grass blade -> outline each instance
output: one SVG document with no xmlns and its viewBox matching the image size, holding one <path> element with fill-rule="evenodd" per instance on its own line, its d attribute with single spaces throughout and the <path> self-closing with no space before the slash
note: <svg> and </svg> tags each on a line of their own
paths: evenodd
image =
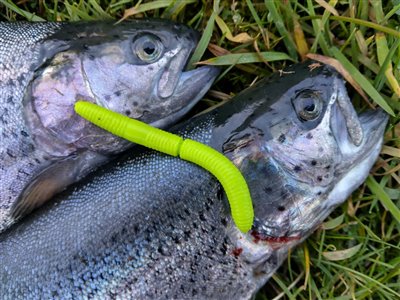
<svg viewBox="0 0 400 300">
<path fill-rule="evenodd" d="M 386 193 L 379 183 L 371 176 L 370 175 L 367 179 L 366 183 L 369 188 L 376 196 L 380 201 L 385 208 L 389 211 L 396 220 L 400 223 L 400 209 L 397 207 Z"/>
<path fill-rule="evenodd" d="M 253 41 L 253 38 L 251 37 L 245 32 L 240 33 L 234 36 L 227 25 L 223 19 L 218 16 L 216 16 L 215 19 L 216 22 L 223 34 L 227 39 L 236 43 L 248 43 Z"/>
<path fill-rule="evenodd" d="M 220 0 L 215 0 L 214 3 L 214 8 L 212 13 L 208 21 L 201 38 L 192 56 L 189 61 L 188 65 L 188 69 L 193 69 L 196 63 L 198 63 L 200 59 L 203 55 L 207 48 L 211 38 L 215 24 L 215 20 L 218 15 L 219 4 Z"/>
<path fill-rule="evenodd" d="M 331 261 L 336 261 L 348 259 L 352 257 L 358 253 L 362 246 L 362 244 L 358 244 L 358 245 L 352 247 L 344 250 L 330 251 L 326 251 L 321 254 L 327 259 Z"/>
<path fill-rule="evenodd" d="M 211 65 L 231 65 L 251 63 L 261 63 L 265 61 L 269 62 L 283 60 L 289 60 L 293 61 L 293 59 L 285 53 L 268 51 L 267 52 L 253 53 L 241 53 L 229 54 L 212 58 L 204 61 L 198 62 L 198 64 Z"/>
<path fill-rule="evenodd" d="M 347 71 L 351 74 L 354 79 L 372 99 L 383 109 L 390 115 L 394 116 L 394 113 L 392 109 L 383 98 L 376 90 L 372 85 L 348 59 L 335 47 L 332 47 L 331 50 L 332 54 L 336 57 Z"/>
<path fill-rule="evenodd" d="M 293 60 L 297 60 L 297 55 L 296 46 L 290 34 L 286 28 L 284 24 L 283 20 L 276 7 L 277 2 L 279 5 L 279 2 L 266 0 L 264 2 L 266 7 L 267 7 L 271 14 L 272 20 L 273 20 L 275 24 L 277 29 L 282 37 L 286 47 L 289 53 Z"/>
<path fill-rule="evenodd" d="M 322 16 L 321 20 L 312 20 L 312 24 L 314 32 L 313 33 L 315 36 L 315 40 L 310 50 L 311 53 L 315 53 L 318 45 L 320 46 L 323 53 L 330 56 L 329 50 L 329 46 L 326 40 L 324 35 L 321 35 L 322 31 L 324 31 L 323 23 L 325 23 L 323 20 L 328 16 L 325 11 L 323 16 Z M 307 2 L 310 13 L 311 16 L 315 16 L 314 5 L 313 1 L 309 0 Z"/>
<path fill-rule="evenodd" d="M 388 21 L 392 16 L 400 11 L 400 3 L 399 3 L 395 5 L 391 10 L 384 18 L 382 21 L 384 23 Z"/>
<path fill-rule="evenodd" d="M 125 10 L 122 18 L 119 22 L 131 16 L 151 10 L 153 10 L 161 8 L 168 7 L 173 4 L 174 0 L 157 0 L 159 1 L 155 1 L 147 3 L 142 4 L 139 2 L 138 4 L 131 8 Z"/>
<path fill-rule="evenodd" d="M 30 21 L 38 22 L 43 21 L 45 21 L 46 20 L 42 18 L 25 10 L 23 10 L 21 9 L 12 2 L 11 2 L 4 0 L 0 0 L 0 3 L 12 11 L 13 11 L 18 14 Z"/>
<path fill-rule="evenodd" d="M 395 42 L 391 50 L 389 52 L 386 36 L 382 33 L 378 32 L 375 37 L 376 44 L 377 50 L 378 61 L 381 69 L 376 78 L 375 82 L 379 82 L 384 74 L 390 86 L 395 94 L 400 98 L 400 88 L 399 83 L 395 76 L 394 77 L 393 70 L 391 60 L 394 54 L 395 50 L 399 47 L 400 43 L 400 38 Z"/>
<path fill-rule="evenodd" d="M 380 25 L 376 23 L 359 19 L 341 16 L 334 16 L 330 15 L 328 19 L 339 21 L 348 22 L 367 27 L 386 33 L 393 36 L 397 38 L 400 38 L 400 31 L 384 26 Z M 301 18 L 301 20 L 305 21 L 307 20 L 320 19 L 324 16 L 318 15 L 311 15 L 313 16 L 308 16 Z"/>
<path fill-rule="evenodd" d="M 380 25 L 379 24 L 368 21 L 362 20 L 355 18 L 346 17 L 342 16 L 330 16 L 329 18 L 333 20 L 348 22 L 368 27 L 372 28 L 378 31 L 384 32 L 398 38 L 400 38 L 400 32 L 394 29 Z M 317 16 L 320 17 L 322 16 Z"/>
<path fill-rule="evenodd" d="M 337 217 L 328 221 L 325 222 L 321 225 L 322 229 L 327 230 L 331 230 L 342 224 L 344 219 L 344 214 L 342 214 Z"/>
</svg>

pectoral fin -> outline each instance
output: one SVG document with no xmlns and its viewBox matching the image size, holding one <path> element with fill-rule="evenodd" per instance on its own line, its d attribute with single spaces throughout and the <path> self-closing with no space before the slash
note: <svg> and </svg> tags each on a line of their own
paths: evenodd
<svg viewBox="0 0 400 300">
<path fill-rule="evenodd" d="M 90 172 L 97 166 L 106 161 L 107 157 L 97 153 L 87 151 L 61 160 L 56 161 L 39 173 L 34 179 L 24 190 L 18 200 L 14 205 L 11 211 L 11 214 L 14 219 L 17 219 L 28 214 L 48 201 L 53 198 L 54 195 L 60 192 L 73 183 L 78 181 Z"/>
</svg>

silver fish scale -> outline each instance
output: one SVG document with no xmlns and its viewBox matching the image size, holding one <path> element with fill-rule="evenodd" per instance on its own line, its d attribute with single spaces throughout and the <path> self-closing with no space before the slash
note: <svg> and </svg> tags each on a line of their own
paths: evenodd
<svg viewBox="0 0 400 300">
<path fill-rule="evenodd" d="M 21 191 L 23 182 L 22 178 L 27 178 L 32 176 L 34 168 L 42 158 L 39 154 L 35 155 L 35 147 L 25 124 L 23 113 L 23 104 L 24 90 L 31 80 L 33 75 L 32 66 L 38 63 L 40 56 L 39 50 L 37 46 L 40 41 L 55 33 L 62 26 L 57 23 L 28 23 L 24 22 L 6 23 L 0 22 L 0 135 L 0 187 L 3 192 L 7 186 L 8 191 L 0 194 L 4 199 L 0 199 L 0 232 L 3 225 L 7 226 L 8 211 L 15 198 Z M 19 165 L 19 168 L 9 168 L 10 165 Z M 28 170 L 26 166 L 30 166 Z"/>
<path fill-rule="evenodd" d="M 231 299 L 249 297 L 246 293 L 255 289 L 250 279 L 253 271 L 233 254 L 234 249 L 226 230 L 228 214 L 226 204 L 218 196 L 219 185 L 206 171 L 187 162 L 158 153 L 148 152 L 114 167 L 114 171 L 98 177 L 89 184 L 82 183 L 65 202 L 56 201 L 48 212 L 38 218 L 29 218 L 18 230 L 18 234 L 7 239 L 7 231 L 0 241 L 0 260 L 9 262 L 6 270 L 0 270 L 0 282 L 8 282 L 0 287 L 0 294 L 7 295 L 6 299 L 75 299 L 79 298 L 114 299 L 184 299 L 213 298 L 221 294 Z M 210 129 L 203 130 L 191 137 L 203 143 L 210 139 Z M 26 252 L 37 253 L 27 259 L 20 259 Z"/>
</svg>

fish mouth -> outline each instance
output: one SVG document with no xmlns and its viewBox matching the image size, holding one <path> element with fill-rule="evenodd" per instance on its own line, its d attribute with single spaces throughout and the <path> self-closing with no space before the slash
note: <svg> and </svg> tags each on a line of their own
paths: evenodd
<svg viewBox="0 0 400 300">
<path fill-rule="evenodd" d="M 297 233 L 297 234 L 286 235 L 278 236 L 273 236 L 264 234 L 253 229 L 250 233 L 255 244 L 264 243 L 268 244 L 273 247 L 278 247 L 283 246 L 288 244 L 297 243 L 301 241 L 301 235 Z"/>
<path fill-rule="evenodd" d="M 200 38 L 199 32 L 193 30 L 191 33 L 191 42 L 189 46 L 183 49 L 177 50 L 181 53 L 171 53 L 173 57 L 160 73 L 158 82 L 153 88 L 153 92 L 156 97 L 160 99 L 165 99 L 164 107 L 170 107 L 172 112 L 163 119 L 149 123 L 153 126 L 161 128 L 165 128 L 184 116 L 207 92 L 220 72 L 219 68 L 212 66 L 202 66 L 190 70 L 189 61 Z M 175 108 L 175 112 L 171 109 Z"/>
<path fill-rule="evenodd" d="M 150 124 L 153 126 L 164 128 L 174 120 L 178 119 L 185 115 L 207 92 L 220 72 L 218 68 L 211 66 L 203 66 L 187 71 L 181 72 L 179 79 L 171 97 L 169 97 L 168 102 L 173 103 L 178 109 L 165 118 L 152 123 Z"/>
<path fill-rule="evenodd" d="M 169 62 L 161 71 L 157 86 L 157 95 L 161 98 L 167 98 L 172 96 L 176 89 L 181 79 L 182 74 L 186 72 L 182 71 L 185 69 L 189 58 L 192 52 L 192 49 L 180 49 L 181 53 L 177 53 L 178 51 L 169 55 L 176 56 L 171 58 Z M 177 75 L 180 74 L 180 76 Z"/>
<path fill-rule="evenodd" d="M 381 108 L 374 110 L 370 110 L 363 113 L 356 117 L 358 125 L 356 125 L 362 133 L 362 138 L 357 144 L 351 136 L 349 127 L 347 125 L 347 132 L 343 127 L 346 122 L 346 117 L 341 113 L 336 110 L 331 117 L 331 129 L 340 151 L 342 159 L 337 168 L 339 174 L 343 174 L 348 173 L 348 165 L 356 167 L 364 161 L 368 159 L 372 160 L 373 154 L 380 151 L 382 143 L 384 131 L 388 120 L 388 116 Z"/>
<path fill-rule="evenodd" d="M 363 113 L 358 116 L 358 123 L 363 137 L 358 143 L 354 142 L 349 133 L 349 128 L 347 131 L 343 130 L 344 118 L 342 113 L 334 113 L 331 120 L 331 128 L 338 145 L 343 156 L 347 160 L 351 160 L 354 162 L 360 161 L 369 155 L 367 154 L 376 148 L 380 148 L 380 143 L 376 142 L 381 140 L 388 120 L 388 115 L 381 109 L 377 109 L 375 110 L 370 110 Z"/>
<path fill-rule="evenodd" d="M 363 160 L 367 158 L 371 152 L 373 152 L 380 148 L 385 127 L 388 120 L 388 116 L 383 110 L 379 108 L 375 110 L 369 110 L 358 115 L 357 114 L 346 92 L 346 90 L 341 80 L 336 79 L 335 84 L 337 92 L 336 102 L 331 106 L 330 125 L 330 129 L 333 134 L 342 156 L 341 166 L 345 168 L 349 167 L 342 163 L 346 160 L 346 164 L 357 165 Z"/>
<path fill-rule="evenodd" d="M 342 202 L 342 199 L 346 199 L 351 193 L 355 189 L 364 182 L 368 175 L 378 156 L 382 146 L 384 133 L 389 116 L 380 108 L 379 109 L 367 111 L 359 115 L 358 119 L 363 133 L 363 138 L 358 146 L 353 142 L 348 133 L 341 130 L 339 124 L 343 122 L 341 114 L 336 114 L 332 115 L 332 131 L 337 142 L 342 158 L 337 168 L 338 181 L 334 188 L 329 194 L 327 199 L 324 203 L 324 207 L 334 207 Z"/>
<path fill-rule="evenodd" d="M 199 39 L 198 32 L 193 31 L 195 39 L 190 47 L 178 49 L 176 52 L 170 54 L 171 58 L 169 62 L 160 73 L 160 76 L 156 88 L 158 97 L 163 99 L 171 97 L 175 93 L 179 93 L 179 89 L 183 88 L 183 83 L 187 82 L 187 79 L 194 75 L 196 80 L 191 82 L 197 88 L 202 87 L 202 84 L 206 84 L 210 81 L 213 81 L 220 72 L 216 73 L 218 69 L 215 67 L 210 66 L 206 67 L 199 67 L 193 70 L 190 70 L 188 65 L 190 58 L 194 53 L 196 45 Z M 207 76 L 208 71 L 213 77 Z"/>
</svg>

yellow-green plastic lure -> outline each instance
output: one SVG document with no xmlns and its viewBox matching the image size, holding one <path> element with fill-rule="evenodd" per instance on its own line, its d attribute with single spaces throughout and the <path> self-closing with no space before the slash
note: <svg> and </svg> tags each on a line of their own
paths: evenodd
<svg viewBox="0 0 400 300">
<path fill-rule="evenodd" d="M 100 127 L 114 134 L 137 144 L 186 160 L 196 164 L 207 170 L 215 176 L 220 182 L 225 191 L 228 200 L 230 204 L 232 217 L 236 225 L 242 232 L 246 232 L 250 230 L 254 219 L 254 213 L 250 193 L 246 182 L 241 173 L 233 163 L 223 155 L 211 147 L 190 139 L 184 139 L 181 137 L 154 127 L 140 121 L 132 119 L 89 102 L 79 101 L 75 104 L 75 111 L 82 117 Z"/>
</svg>

